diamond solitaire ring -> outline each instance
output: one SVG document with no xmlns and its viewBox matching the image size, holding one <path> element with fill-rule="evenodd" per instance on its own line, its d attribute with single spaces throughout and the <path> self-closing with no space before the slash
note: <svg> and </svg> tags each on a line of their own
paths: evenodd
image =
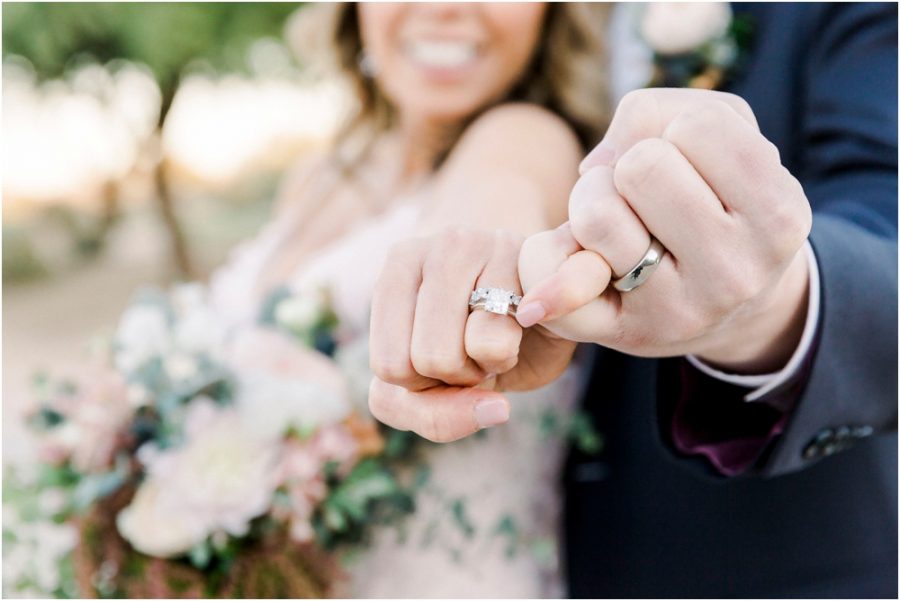
<svg viewBox="0 0 900 601">
<path fill-rule="evenodd" d="M 480 309 L 491 313 L 515 316 L 516 312 L 516 308 L 521 301 L 522 297 L 508 290 L 500 288 L 480 288 L 475 289 L 471 294 L 468 306 L 472 309 Z"/>
</svg>

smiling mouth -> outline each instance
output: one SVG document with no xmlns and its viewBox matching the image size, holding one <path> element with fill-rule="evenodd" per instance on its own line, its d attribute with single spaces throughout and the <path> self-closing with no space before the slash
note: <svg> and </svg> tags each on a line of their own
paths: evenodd
<svg viewBox="0 0 900 601">
<path fill-rule="evenodd" d="M 418 40 L 405 43 L 405 53 L 415 62 L 421 66 L 434 69 L 459 69 L 474 63 L 478 56 L 478 46 L 474 42 L 443 40 Z"/>
</svg>

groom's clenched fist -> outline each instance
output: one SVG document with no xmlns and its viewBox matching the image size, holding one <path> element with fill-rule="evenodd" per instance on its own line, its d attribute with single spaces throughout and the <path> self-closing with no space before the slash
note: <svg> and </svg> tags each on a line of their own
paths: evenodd
<svg viewBox="0 0 900 601">
<path fill-rule="evenodd" d="M 810 206 L 799 183 L 781 164 L 777 148 L 762 135 L 747 103 L 735 95 L 699 90 L 651 89 L 634 92 L 621 101 L 604 141 L 582 162 L 582 176 L 570 195 L 569 226 L 528 238 L 520 255 L 520 277 L 526 293 L 518 315 L 523 327 L 539 322 L 562 337 L 598 343 L 631 354 L 646 356 L 698 355 L 721 366 L 742 371 L 776 370 L 788 359 L 800 336 L 807 293 L 807 260 L 801 249 L 811 227 Z M 640 263 L 655 237 L 666 250 L 655 271 L 639 286 L 625 293 L 609 285 Z M 601 274 L 600 263 L 609 264 L 608 277 L 585 278 L 584 265 Z"/>
</svg>

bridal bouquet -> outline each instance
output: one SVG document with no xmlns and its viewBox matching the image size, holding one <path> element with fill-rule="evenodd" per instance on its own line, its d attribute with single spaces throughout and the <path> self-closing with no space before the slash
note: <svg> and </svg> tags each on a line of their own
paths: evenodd
<svg viewBox="0 0 900 601">
<path fill-rule="evenodd" d="M 278 290 L 265 304 L 255 325 L 228 325 L 209 305 L 201 285 L 186 285 L 168 294 L 146 291 L 124 312 L 114 337 L 95 348 L 94 361 L 76 382 L 59 382 L 43 376 L 36 383 L 39 394 L 30 422 L 39 433 L 41 473 L 38 482 L 59 497 L 52 518 L 75 527 L 76 543 L 67 560 L 80 595 L 108 597 L 323 597 L 341 577 L 332 549 L 364 541 L 370 525 L 389 522 L 411 510 L 417 478 L 400 477 L 398 467 L 409 452 L 411 439 L 406 433 L 382 430 L 353 403 L 364 394 L 369 379 L 358 361 L 366 355 L 338 348 L 339 328 L 326 294 L 314 290 L 300 295 Z"/>
</svg>

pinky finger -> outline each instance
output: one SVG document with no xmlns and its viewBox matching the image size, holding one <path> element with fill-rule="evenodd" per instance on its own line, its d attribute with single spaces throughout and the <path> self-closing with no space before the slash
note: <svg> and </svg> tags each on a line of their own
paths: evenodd
<svg viewBox="0 0 900 601">
<path fill-rule="evenodd" d="M 606 289 L 612 275 L 610 267 L 602 257 L 592 251 L 580 250 L 569 256 L 555 272 L 531 288 L 523 298 L 517 312 L 517 318 L 522 327 L 529 327 L 539 322 L 557 319 L 575 311 L 599 297 Z"/>
</svg>

